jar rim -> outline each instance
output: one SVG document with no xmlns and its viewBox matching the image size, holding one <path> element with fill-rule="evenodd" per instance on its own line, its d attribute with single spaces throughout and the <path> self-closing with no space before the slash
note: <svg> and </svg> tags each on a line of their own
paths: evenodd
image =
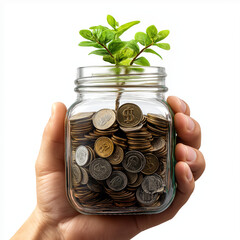
<svg viewBox="0 0 240 240">
<path fill-rule="evenodd" d="M 94 65 L 92 66 L 82 66 L 77 68 L 77 79 L 81 78 L 81 79 L 85 78 L 89 78 L 98 77 L 98 72 L 103 73 L 104 69 L 106 72 L 107 70 L 106 75 L 112 75 L 110 76 L 120 75 L 118 74 L 124 75 L 128 74 L 129 75 L 141 75 L 141 73 L 156 74 L 163 77 L 166 77 L 167 75 L 165 71 L 165 67 L 157 66 L 142 66 L 134 65 L 128 66 L 116 65 L 118 66 L 112 65 Z M 113 70 L 117 70 L 120 72 L 115 71 Z M 104 75 L 100 75 L 101 77 Z M 128 71 L 127 73 L 125 72 Z"/>
<path fill-rule="evenodd" d="M 165 86 L 165 78 L 167 75 L 164 67 L 154 66 L 124 66 L 104 65 L 102 66 L 86 66 L 77 68 L 77 78 L 75 81 L 76 88 L 75 89 L 76 92 L 93 91 L 89 89 L 99 89 L 101 88 L 114 89 L 115 92 L 117 88 L 124 86 L 125 89 L 149 89 L 154 88 L 154 91 L 165 92 L 168 90 Z"/>
</svg>

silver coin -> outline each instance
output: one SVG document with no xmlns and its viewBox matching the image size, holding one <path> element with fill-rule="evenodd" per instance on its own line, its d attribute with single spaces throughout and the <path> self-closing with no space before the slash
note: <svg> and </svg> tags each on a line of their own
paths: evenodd
<svg viewBox="0 0 240 240">
<path fill-rule="evenodd" d="M 164 188 L 163 180 L 162 179 L 158 174 L 153 174 L 155 175 L 151 175 L 144 177 L 144 178 L 142 182 L 141 186 L 144 192 L 151 194 L 163 192 Z"/>
<path fill-rule="evenodd" d="M 82 174 L 80 169 L 77 164 L 73 164 L 72 167 L 72 173 L 73 177 L 76 182 L 76 183 L 80 183 L 82 179 Z"/>
<path fill-rule="evenodd" d="M 81 184 L 85 184 L 83 185 L 87 184 L 89 179 L 88 172 L 85 168 L 81 167 L 80 168 L 82 175 L 82 177 Z"/>
<path fill-rule="evenodd" d="M 123 167 L 129 172 L 133 173 L 137 173 L 141 171 L 145 167 L 146 163 L 146 159 L 144 155 L 140 152 L 135 150 L 130 150 L 132 151 L 128 151 L 125 156 L 122 163 Z"/>
<path fill-rule="evenodd" d="M 118 171 L 113 171 L 111 175 L 106 181 L 107 184 L 109 188 L 115 191 L 120 191 L 124 189 L 127 185 L 128 184 L 128 180 L 126 174 L 122 173 L 124 172 Z"/>
<path fill-rule="evenodd" d="M 89 152 L 87 148 L 85 146 L 81 145 L 76 149 L 75 158 L 76 158 L 76 162 L 78 165 L 79 166 L 83 166 L 87 165 L 89 158 Z"/>
<path fill-rule="evenodd" d="M 136 198 L 138 202 L 142 204 L 147 206 L 151 205 L 155 202 L 157 201 L 159 194 L 157 193 L 151 194 L 147 193 L 143 190 L 141 186 L 139 187 L 138 188 L 136 192 Z"/>
<path fill-rule="evenodd" d="M 89 171 L 92 177 L 97 180 L 104 180 L 108 178 L 111 174 L 112 172 L 112 168 L 110 163 L 106 160 L 101 158 L 97 158 L 91 162 L 89 167 Z"/>
<path fill-rule="evenodd" d="M 78 113 L 74 115 L 71 117 L 70 118 L 71 121 L 77 120 L 90 119 L 94 113 L 95 112 L 80 112 L 82 113 Z"/>
<path fill-rule="evenodd" d="M 101 109 L 93 115 L 93 124 L 95 127 L 96 128 L 100 130 L 105 130 L 109 128 L 114 124 L 116 120 L 116 116 L 115 112 L 111 109 Z"/>
</svg>

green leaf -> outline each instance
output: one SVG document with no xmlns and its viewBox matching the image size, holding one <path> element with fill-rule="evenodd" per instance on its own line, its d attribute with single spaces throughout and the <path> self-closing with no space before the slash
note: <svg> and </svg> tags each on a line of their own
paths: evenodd
<svg viewBox="0 0 240 240">
<path fill-rule="evenodd" d="M 126 43 L 122 41 L 118 40 L 114 40 L 112 41 L 108 44 L 108 48 L 111 53 L 114 54 L 121 50 L 125 45 Z"/>
<path fill-rule="evenodd" d="M 138 54 L 140 50 L 139 51 L 139 47 L 136 40 L 129 40 L 131 41 L 127 41 L 126 44 L 127 47 L 132 49 L 136 55 L 137 54 Z"/>
<path fill-rule="evenodd" d="M 115 28 L 119 25 L 118 22 L 117 23 L 114 17 L 110 15 L 107 15 L 107 21 L 110 26 L 114 29 L 117 29 Z"/>
<path fill-rule="evenodd" d="M 94 38 L 92 32 L 89 30 L 80 30 L 79 33 L 83 38 L 90 40 L 94 40 Z"/>
<path fill-rule="evenodd" d="M 132 58 L 127 58 L 119 62 L 119 65 L 128 66 L 129 66 L 132 60 Z"/>
<path fill-rule="evenodd" d="M 109 28 L 100 25 L 99 26 L 95 26 L 90 28 L 91 29 L 93 29 L 92 33 L 95 38 L 101 43 L 104 44 L 105 40 L 105 34 L 103 34 L 104 31 L 108 29 Z"/>
<path fill-rule="evenodd" d="M 133 49 L 126 47 L 122 49 L 121 50 L 118 55 L 117 58 L 118 59 L 120 60 L 118 61 L 122 61 L 122 60 L 127 58 L 131 58 L 135 55 L 136 55 Z"/>
<path fill-rule="evenodd" d="M 170 31 L 168 30 L 164 30 L 160 31 L 157 35 L 157 40 L 156 38 L 155 42 L 158 42 L 164 39 L 169 35 Z"/>
<path fill-rule="evenodd" d="M 108 30 L 104 30 L 102 34 L 104 35 L 105 41 L 104 39 L 104 44 L 106 44 L 111 41 L 114 40 L 115 36 L 115 32 L 112 30 L 106 29 Z"/>
<path fill-rule="evenodd" d="M 144 52 L 145 52 L 154 54 L 158 56 L 162 59 L 162 58 L 157 52 L 152 49 L 148 49 L 150 48 L 144 50 Z"/>
<path fill-rule="evenodd" d="M 135 40 L 141 44 L 141 45 L 145 46 L 149 46 L 152 42 L 146 33 L 142 32 L 137 32 L 135 35 Z"/>
<path fill-rule="evenodd" d="M 167 43 L 158 43 L 154 44 L 154 46 L 158 46 L 158 47 L 163 49 L 166 50 L 170 50 L 170 45 Z"/>
<path fill-rule="evenodd" d="M 98 49 L 100 50 L 95 50 L 89 53 L 89 55 L 92 54 L 98 55 L 102 56 L 109 55 L 108 51 L 104 49 Z"/>
<path fill-rule="evenodd" d="M 133 26 L 141 22 L 139 21 L 133 21 L 122 25 L 116 29 L 117 31 L 117 36 L 119 37 L 120 36 L 127 30 Z"/>
<path fill-rule="evenodd" d="M 96 29 L 99 29 L 104 30 L 109 29 L 107 27 L 100 25 L 96 26 L 93 26 L 88 29 L 94 29 L 92 30 Z"/>
<path fill-rule="evenodd" d="M 89 41 L 83 41 L 78 44 L 80 46 L 90 47 L 103 48 L 102 46 L 95 42 Z"/>
<path fill-rule="evenodd" d="M 112 64 L 115 64 L 115 62 L 113 58 L 109 55 L 105 55 L 104 57 L 103 55 L 103 60 Z"/>
<path fill-rule="evenodd" d="M 144 57 L 141 57 L 137 58 L 134 62 L 135 64 L 143 66 L 150 66 L 150 64 L 148 60 Z"/>
<path fill-rule="evenodd" d="M 152 41 L 154 41 L 158 34 L 157 28 L 153 25 L 152 25 L 148 27 L 146 31 L 147 34 Z"/>
</svg>

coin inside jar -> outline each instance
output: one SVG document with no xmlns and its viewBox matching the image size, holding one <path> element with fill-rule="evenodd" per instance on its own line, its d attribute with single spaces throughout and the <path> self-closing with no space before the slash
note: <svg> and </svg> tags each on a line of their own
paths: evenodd
<svg viewBox="0 0 240 240">
<path fill-rule="evenodd" d="M 150 175 L 154 173 L 158 170 L 159 166 L 159 161 L 157 157 L 153 154 L 151 153 L 147 153 L 149 154 L 145 154 L 146 162 L 146 164 L 142 171 L 145 175 Z"/>
<path fill-rule="evenodd" d="M 114 111 L 110 109 L 101 109 L 93 115 L 93 124 L 95 127 L 96 128 L 100 130 L 105 130 L 109 128 L 115 123 L 116 119 L 116 115 Z"/>
<path fill-rule="evenodd" d="M 115 150 L 113 154 L 109 157 L 107 158 L 112 165 L 117 165 L 121 163 L 124 157 L 124 153 L 123 149 L 119 146 L 117 145 L 115 148 Z"/>
<path fill-rule="evenodd" d="M 97 180 L 103 180 L 108 179 L 112 172 L 112 168 L 110 163 L 106 160 L 101 158 L 97 158 L 91 162 L 89 167 L 89 171 L 92 177 Z"/>
<path fill-rule="evenodd" d="M 94 148 L 94 149 L 98 156 L 105 158 L 110 157 L 114 150 L 114 145 L 111 139 L 107 137 L 100 137 L 95 141 Z"/>
<path fill-rule="evenodd" d="M 136 104 L 130 103 L 126 103 L 122 105 L 121 105 L 117 111 L 117 120 L 120 126 L 125 127 L 129 127 L 131 128 L 137 126 L 143 119 L 143 114 L 141 110 Z"/>
<path fill-rule="evenodd" d="M 76 158 L 76 162 L 78 165 L 79 166 L 83 166 L 87 164 L 89 159 L 89 152 L 87 148 L 85 146 L 81 145 L 76 149 L 75 158 Z"/>
<path fill-rule="evenodd" d="M 147 193 L 143 190 L 141 186 L 139 187 L 138 188 L 136 192 L 136 197 L 138 202 L 142 204 L 147 206 L 151 205 L 155 202 L 157 201 L 159 195 L 158 194 L 158 193 L 151 194 Z"/>
<path fill-rule="evenodd" d="M 133 173 L 137 173 L 141 171 L 145 167 L 146 161 L 145 157 L 144 156 L 141 152 L 134 150 L 132 150 L 127 152 L 122 163 L 123 167 L 128 171 Z"/>
<path fill-rule="evenodd" d="M 73 177 L 76 182 L 76 183 L 80 183 L 82 179 L 82 174 L 80 169 L 77 164 L 73 164 L 72 167 L 72 173 Z"/>
<path fill-rule="evenodd" d="M 144 177 L 144 178 L 141 185 L 144 192 L 151 194 L 157 193 L 158 192 L 162 192 L 163 190 L 163 183 L 162 179 L 159 175 L 155 174 L 153 175 L 152 175 Z"/>
<path fill-rule="evenodd" d="M 120 171 L 113 171 L 111 175 L 106 181 L 107 184 L 109 188 L 115 191 L 120 191 L 122 190 L 127 186 L 128 182 L 127 176 L 122 172 Z"/>
</svg>

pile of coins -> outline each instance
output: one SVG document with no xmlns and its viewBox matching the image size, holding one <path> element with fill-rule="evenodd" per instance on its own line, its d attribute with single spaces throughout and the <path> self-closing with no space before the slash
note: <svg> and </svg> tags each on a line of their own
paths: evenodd
<svg viewBox="0 0 240 240">
<path fill-rule="evenodd" d="M 164 116 L 156 114 L 150 113 L 143 115 L 142 111 L 136 104 L 130 103 L 125 103 L 119 107 L 117 111 L 110 109 L 102 109 L 97 112 L 85 112 L 76 114 L 70 118 L 70 127 L 72 154 L 70 169 L 71 182 L 70 184 L 74 195 L 78 202 L 84 207 L 98 208 L 129 207 L 156 207 L 161 205 L 164 200 L 166 192 L 166 165 L 168 150 L 169 121 Z"/>
</svg>

